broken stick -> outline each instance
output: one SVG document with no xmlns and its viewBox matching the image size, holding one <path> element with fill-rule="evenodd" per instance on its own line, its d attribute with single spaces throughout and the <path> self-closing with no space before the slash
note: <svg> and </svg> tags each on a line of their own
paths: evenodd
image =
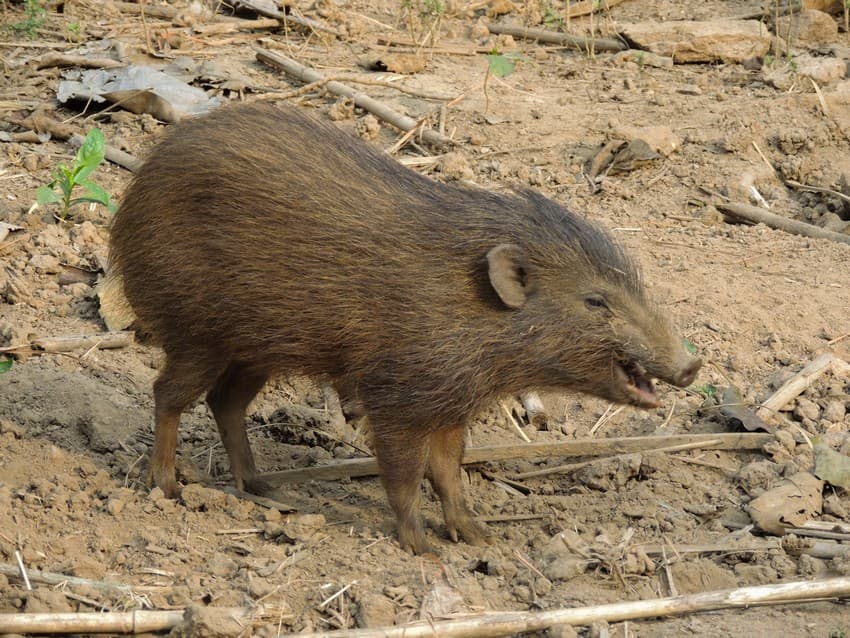
<svg viewBox="0 0 850 638">
<path fill-rule="evenodd" d="M 487 26 L 491 33 L 499 35 L 508 35 L 515 37 L 572 48 L 582 51 L 588 50 L 618 52 L 627 50 L 628 46 L 620 40 L 604 38 L 595 38 L 576 36 L 554 31 L 542 29 L 518 27 L 498 24 L 492 24 Z"/>
<path fill-rule="evenodd" d="M 57 573 L 42 571 L 37 569 L 27 568 L 26 575 L 29 580 L 34 583 L 41 583 L 49 585 L 75 585 L 84 586 L 104 591 L 118 591 L 128 593 L 132 592 L 134 587 L 125 584 L 106 581 L 99 581 Z M 9 578 L 23 579 L 19 566 L 0 562 L 0 574 Z M 0 634 L 6 633 L 0 630 Z"/>
<path fill-rule="evenodd" d="M 126 347 L 134 343 L 134 331 L 118 331 L 88 335 L 71 336 L 59 337 L 47 337 L 35 339 L 30 343 L 33 349 L 51 353 L 58 352 L 67 352 L 80 349 L 113 349 Z"/>
<path fill-rule="evenodd" d="M 104 147 L 104 156 L 107 160 L 132 172 L 136 172 L 143 162 L 134 156 L 107 143 Z M 79 148 L 84 143 L 85 139 L 81 134 L 73 134 L 70 138 L 70 142 L 74 147 Z"/>
<path fill-rule="evenodd" d="M 525 410 L 528 421 L 539 430 L 546 429 L 549 421 L 549 415 L 547 413 L 540 397 L 537 393 L 532 391 L 524 394 L 520 397 L 521 402 Z"/>
<path fill-rule="evenodd" d="M 183 610 L 167 611 L 142 611 L 95 613 L 30 613 L 0 614 L 0 634 L 42 634 L 117 633 L 132 634 L 162 631 L 171 629 L 183 621 L 184 614 Z"/>
<path fill-rule="evenodd" d="M 757 224 L 762 223 L 772 228 L 794 234 L 819 239 L 827 239 L 841 243 L 850 244 L 850 235 L 846 235 L 784 217 L 757 207 L 742 203 L 728 202 L 723 202 L 716 205 L 718 209 L 737 219 Z"/>
<path fill-rule="evenodd" d="M 407 132 L 412 131 L 421 126 L 420 122 L 396 111 L 371 97 L 337 81 L 328 81 L 323 86 L 329 92 L 335 95 L 347 97 L 353 100 L 355 104 L 399 129 Z M 325 79 L 320 73 L 276 52 L 256 48 L 256 56 L 259 61 L 278 68 L 305 83 L 323 82 Z M 452 146 L 454 142 L 449 138 L 434 130 L 422 128 L 421 135 L 424 140 L 438 147 Z"/>
<path fill-rule="evenodd" d="M 836 374 L 848 374 L 850 370 L 850 364 L 830 353 L 826 353 L 819 356 L 782 385 L 776 392 L 763 402 L 756 412 L 757 417 L 770 421 L 775 421 L 775 416 L 777 412 L 803 392 L 816 380 L 827 371 L 831 371 Z"/>
<path fill-rule="evenodd" d="M 515 474 L 510 476 L 511 479 L 516 480 L 549 475 L 559 473 L 568 473 L 579 470 L 594 463 L 605 460 L 609 461 L 624 458 L 634 453 L 627 453 L 612 456 L 602 457 L 583 462 L 544 468 L 532 471 Z M 719 439 L 714 438 L 710 440 L 700 441 L 665 447 L 661 447 L 646 451 L 653 452 L 666 453 L 682 451 L 698 448 L 706 449 L 720 443 Z"/>
</svg>

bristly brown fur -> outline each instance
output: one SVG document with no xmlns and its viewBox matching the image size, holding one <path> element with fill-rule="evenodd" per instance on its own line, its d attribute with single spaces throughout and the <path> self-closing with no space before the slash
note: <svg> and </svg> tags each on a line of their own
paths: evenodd
<svg viewBox="0 0 850 638">
<path fill-rule="evenodd" d="M 142 324 L 164 348 L 168 363 L 156 385 L 158 437 L 201 392 L 210 391 L 231 460 L 237 482 L 253 477 L 253 460 L 234 417 L 271 374 L 305 374 L 326 379 L 363 402 L 377 436 L 384 482 L 402 526 L 414 525 L 401 540 L 419 552 L 421 544 L 409 485 L 396 489 L 395 466 L 423 467 L 437 487 L 447 513 L 464 535 L 478 541 L 449 482 L 454 461 L 444 459 L 438 445 L 462 446 L 453 434 L 494 397 L 535 387 L 570 388 L 624 401 L 613 393 L 612 360 L 633 360 L 654 376 L 675 381 L 682 374 L 681 343 L 645 295 L 635 265 L 606 233 L 558 204 L 529 189 L 508 195 L 438 183 L 407 169 L 361 141 L 295 110 L 262 105 L 239 105 L 175 126 L 136 175 L 112 227 L 112 260 L 124 278 L 126 293 Z M 520 309 L 507 309 L 488 282 L 486 252 L 499 244 L 514 244 L 526 256 L 520 275 L 528 286 L 528 300 Z M 166 481 L 169 442 L 155 449 L 154 480 Z M 590 293 L 607 299 L 608 313 L 591 312 L 584 303 Z M 246 379 L 238 391 L 227 388 L 236 379 Z"/>
</svg>

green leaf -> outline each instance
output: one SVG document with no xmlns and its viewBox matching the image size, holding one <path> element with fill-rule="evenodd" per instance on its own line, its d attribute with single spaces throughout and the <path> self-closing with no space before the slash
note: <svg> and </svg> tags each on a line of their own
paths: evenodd
<svg viewBox="0 0 850 638">
<path fill-rule="evenodd" d="M 38 188 L 36 194 L 36 200 L 38 204 L 42 206 L 48 204 L 58 203 L 62 201 L 62 199 L 59 194 L 55 192 L 51 186 L 43 185 Z"/>
<path fill-rule="evenodd" d="M 105 149 L 105 142 L 103 134 L 98 128 L 94 128 L 87 135 L 76 156 L 76 163 L 73 176 L 75 182 L 80 182 L 93 172 L 104 159 Z"/>
<path fill-rule="evenodd" d="M 489 67 L 489 72 L 496 77 L 504 77 L 513 73 L 516 67 L 516 57 L 511 55 L 506 55 L 499 53 L 496 49 L 487 55 Z"/>
<path fill-rule="evenodd" d="M 686 349 L 690 354 L 695 354 L 697 351 L 697 347 L 687 339 L 683 339 L 683 342 Z"/>
<path fill-rule="evenodd" d="M 74 199 L 71 203 L 72 205 L 79 202 L 92 202 L 100 204 L 106 207 L 114 214 L 117 210 L 117 206 L 112 202 L 110 194 L 104 189 L 95 183 L 85 179 L 80 185 L 86 188 L 82 196 Z"/>
<path fill-rule="evenodd" d="M 0 361 L 0 373 L 4 373 L 11 369 L 13 363 L 13 359 L 4 359 Z"/>
<path fill-rule="evenodd" d="M 703 395 L 708 399 L 713 398 L 717 392 L 717 388 L 711 384 L 705 384 L 703 385 L 695 386 L 690 386 L 690 389 L 693 391 Z"/>
</svg>

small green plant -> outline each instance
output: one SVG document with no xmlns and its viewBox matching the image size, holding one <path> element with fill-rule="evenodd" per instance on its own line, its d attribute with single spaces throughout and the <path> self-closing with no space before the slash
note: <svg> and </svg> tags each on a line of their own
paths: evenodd
<svg viewBox="0 0 850 638">
<path fill-rule="evenodd" d="M 501 78 L 512 74 L 515 70 L 519 55 L 515 53 L 502 54 L 498 49 L 494 49 L 487 54 L 488 62 L 488 74 Z"/>
<path fill-rule="evenodd" d="M 442 0 L 423 0 L 421 7 L 421 15 L 428 15 L 438 17 L 442 16 L 445 12 L 445 5 Z"/>
<path fill-rule="evenodd" d="M 29 39 L 34 39 L 37 35 L 38 30 L 42 27 L 46 16 L 46 11 L 42 5 L 40 0 L 26 0 L 24 6 L 24 19 L 12 24 L 11 28 L 18 33 L 23 34 Z"/>
<path fill-rule="evenodd" d="M 717 393 L 717 387 L 711 384 L 705 384 L 701 385 L 694 385 L 689 387 L 688 389 L 701 395 L 707 399 L 711 400 Z"/>
<path fill-rule="evenodd" d="M 0 373 L 4 373 L 11 369 L 13 363 L 12 359 L 0 359 Z"/>
<path fill-rule="evenodd" d="M 521 57 L 518 53 L 514 53 L 502 54 L 499 50 L 494 48 L 487 54 L 488 66 L 483 85 L 483 90 L 485 98 L 485 112 L 489 111 L 489 102 L 488 87 L 489 79 L 492 75 L 498 78 L 506 77 L 514 72 L 517 64 Z"/>
<path fill-rule="evenodd" d="M 564 16 L 560 15 L 559 11 L 555 8 L 551 2 L 546 2 L 543 6 L 543 16 L 542 21 L 545 26 L 550 29 L 563 29 L 564 25 Z"/>
<path fill-rule="evenodd" d="M 58 204 L 61 209 L 59 215 L 60 219 L 65 220 L 73 206 L 82 203 L 99 203 L 113 212 L 117 209 L 112 202 L 109 193 L 87 178 L 96 169 L 104 159 L 105 145 L 103 133 L 95 127 L 87 135 L 77 154 L 72 168 L 61 163 L 52 175 L 53 179 L 49 184 L 41 186 L 37 191 L 37 201 L 39 205 Z M 77 187 L 82 187 L 82 194 L 74 198 L 74 192 Z"/>
<path fill-rule="evenodd" d="M 82 29 L 80 21 L 74 21 L 67 24 L 66 28 L 68 36 L 67 40 L 74 42 L 80 42 L 82 35 Z"/>
<path fill-rule="evenodd" d="M 844 629 L 836 628 L 831 630 L 829 634 L 829 638 L 847 638 L 848 634 Z"/>
</svg>

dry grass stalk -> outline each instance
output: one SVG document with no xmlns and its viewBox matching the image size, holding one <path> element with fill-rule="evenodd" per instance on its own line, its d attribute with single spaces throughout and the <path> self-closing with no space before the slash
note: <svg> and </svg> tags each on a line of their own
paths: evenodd
<svg viewBox="0 0 850 638">
<path fill-rule="evenodd" d="M 515 418 L 511 409 L 507 406 L 505 402 L 500 402 L 500 406 L 507 418 L 508 422 L 522 440 L 528 443 L 532 442 L 530 439 L 525 433 Z"/>
<path fill-rule="evenodd" d="M 609 10 L 625 0 L 604 0 L 601 2 L 598 0 L 583 0 L 574 4 L 567 3 L 567 7 L 565 12 L 567 19 L 580 17 L 604 10 Z"/>
<path fill-rule="evenodd" d="M 603 414 L 591 428 L 589 432 L 590 436 L 595 436 L 601 428 L 609 422 L 621 412 L 622 412 L 625 406 L 620 406 L 615 410 L 611 411 L 615 404 L 611 403 Z"/>
</svg>

